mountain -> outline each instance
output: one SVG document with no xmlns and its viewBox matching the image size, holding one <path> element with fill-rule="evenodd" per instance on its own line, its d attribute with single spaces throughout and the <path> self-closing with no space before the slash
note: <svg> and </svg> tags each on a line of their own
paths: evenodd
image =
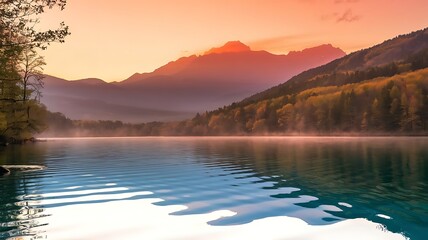
<svg viewBox="0 0 428 240">
<path fill-rule="evenodd" d="M 261 92 L 241 101 L 198 116 L 179 126 L 188 126 L 184 129 L 178 127 L 175 133 L 183 133 L 191 135 L 230 134 L 236 135 L 249 134 L 338 134 L 346 133 L 381 134 L 428 134 L 428 28 L 400 36 L 367 49 L 355 52 L 325 65 L 306 71 L 277 86 Z"/>
<path fill-rule="evenodd" d="M 45 80 L 45 87 L 42 102 L 52 111 L 59 111 L 73 119 L 110 119 L 131 122 L 138 122 L 176 120 L 190 117 L 196 113 L 216 108 L 237 101 L 262 90 L 286 81 L 295 75 L 303 71 L 329 62 L 345 55 L 343 51 L 328 44 L 293 52 L 286 55 L 277 55 L 264 51 L 253 51 L 246 45 L 238 41 L 227 42 L 224 46 L 210 49 L 200 56 L 193 55 L 173 61 L 149 73 L 137 73 L 120 82 L 108 83 L 98 79 L 88 79 L 73 81 L 69 81 L 49 76 Z M 129 115 L 126 111 L 117 111 L 121 108 L 133 108 L 132 112 L 140 112 L 142 113 Z"/>
<path fill-rule="evenodd" d="M 213 48 L 208 51 L 205 52 L 204 55 L 215 54 L 229 53 L 236 52 L 246 52 L 251 51 L 250 47 L 244 44 L 239 41 L 229 41 L 231 42 L 227 42 L 224 46 L 216 48 Z"/>
<path fill-rule="evenodd" d="M 44 80 L 45 86 L 43 94 L 42 101 L 47 106 L 49 111 L 65 113 L 69 117 L 73 119 L 98 120 L 120 120 L 126 122 L 134 122 L 138 119 L 143 119 L 146 121 L 167 121 L 173 119 L 182 119 L 190 116 L 195 113 L 189 112 L 169 110 L 163 110 L 147 107 L 143 107 L 128 105 L 122 105 L 115 103 L 115 99 L 120 99 L 120 102 L 132 101 L 132 97 L 128 99 L 127 91 L 113 84 L 107 83 L 99 79 L 86 79 L 70 81 L 50 76 L 46 76 Z"/>
<path fill-rule="evenodd" d="M 334 135 L 341 134 L 359 134 L 428 135 L 428 28 L 391 39 L 370 48 L 358 51 L 319 67 L 304 72 L 279 85 L 227 106 L 201 114 L 197 114 L 194 118 L 177 124 L 173 123 L 147 126 L 142 134 L 159 133 L 177 135 L 213 135 L 308 134 Z"/>
</svg>

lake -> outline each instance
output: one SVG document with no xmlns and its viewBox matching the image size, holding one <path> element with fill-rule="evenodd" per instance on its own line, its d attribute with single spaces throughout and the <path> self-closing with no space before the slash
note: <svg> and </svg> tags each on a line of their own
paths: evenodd
<svg viewBox="0 0 428 240">
<path fill-rule="evenodd" d="M 114 138 L 50 139 L 46 142 L 9 147 L 0 150 L 0 165 L 13 164 L 44 165 L 46 169 L 38 171 L 15 171 L 7 176 L 0 177 L 0 239 L 363 239 L 425 239 L 428 231 L 428 138 L 418 137 L 372 137 L 368 138 L 350 137 L 193 137 L 156 137 L 152 138 Z"/>
</svg>

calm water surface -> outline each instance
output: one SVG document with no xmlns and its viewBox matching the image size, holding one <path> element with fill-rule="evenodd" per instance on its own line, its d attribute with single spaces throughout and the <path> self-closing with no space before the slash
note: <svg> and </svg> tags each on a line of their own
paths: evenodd
<svg viewBox="0 0 428 240">
<path fill-rule="evenodd" d="M 21 146 L 11 146 L 0 150 L 0 164 L 35 164 L 47 166 L 47 170 L 28 172 L 13 172 L 10 176 L 0 177 L 0 240 L 16 236 L 45 236 L 36 230 L 43 222 L 45 210 L 54 207 L 76 204 L 96 204 L 117 199 L 97 199 L 95 195 L 107 192 L 113 196 L 117 194 L 147 191 L 154 192 L 150 196 L 138 195 L 129 199 L 160 198 L 165 200 L 155 205 L 186 205 L 188 209 L 172 213 L 176 215 L 198 214 L 227 209 L 236 212 L 234 216 L 221 218 L 208 223 L 212 225 L 229 225 L 244 224 L 257 219 L 275 216 L 288 216 L 300 218 L 311 225 L 325 225 L 348 219 L 364 218 L 383 225 L 387 230 L 405 235 L 411 239 L 426 239 L 428 231 L 428 138 L 122 138 L 109 139 L 65 139 Z M 69 201 L 70 197 L 95 196 L 84 201 Z M 37 205 L 42 199 L 45 204 Z"/>
</svg>

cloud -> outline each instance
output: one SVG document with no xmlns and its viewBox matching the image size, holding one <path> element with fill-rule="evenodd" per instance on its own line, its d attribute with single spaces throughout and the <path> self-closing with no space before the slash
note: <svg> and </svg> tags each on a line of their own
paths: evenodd
<svg viewBox="0 0 428 240">
<path fill-rule="evenodd" d="M 361 19 L 361 15 L 357 15 L 353 13 L 352 9 L 347 9 L 347 10 L 341 13 L 340 12 L 336 12 L 329 14 L 325 14 L 321 16 L 321 20 L 326 21 L 333 20 L 338 23 L 343 22 L 352 22 L 357 21 Z"/>
<path fill-rule="evenodd" d="M 336 22 L 352 22 L 357 21 L 362 17 L 354 14 L 350 8 L 343 13 L 339 15 L 335 15 L 339 17 L 336 18 Z"/>
<path fill-rule="evenodd" d="M 346 10 L 343 13 L 340 9 L 332 13 L 328 13 L 321 16 L 321 20 L 326 21 L 332 20 L 338 22 L 336 23 L 343 22 L 352 22 L 357 21 L 361 19 L 361 16 L 354 13 L 349 4 L 353 4 L 358 3 L 361 1 L 359 0 L 334 0 L 334 4 L 344 4 L 339 8 L 345 7 Z"/>
</svg>

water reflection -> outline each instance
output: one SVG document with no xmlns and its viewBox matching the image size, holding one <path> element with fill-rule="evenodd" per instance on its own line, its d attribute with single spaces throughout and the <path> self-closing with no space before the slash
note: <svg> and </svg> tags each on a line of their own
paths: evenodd
<svg viewBox="0 0 428 240">
<path fill-rule="evenodd" d="M 0 164 L 42 164 L 49 168 L 38 172 L 16 173 L 0 179 L 0 238 L 29 235 L 44 237 L 44 233 L 38 233 L 35 227 L 46 223 L 45 209 L 76 205 L 98 204 L 126 199 L 131 200 L 151 198 L 163 199 L 153 204 L 161 206 L 186 205 L 186 209 L 177 210 L 174 215 L 198 214 L 227 209 L 233 211 L 235 215 L 210 221 L 211 225 L 230 225 L 241 224 L 271 216 L 288 216 L 300 218 L 312 225 L 326 225 L 345 219 L 364 218 L 383 224 L 391 231 L 404 233 L 414 239 L 423 239 L 428 223 L 428 159 L 427 138 L 230 138 L 143 138 L 139 139 L 88 139 L 53 141 L 34 145 L 12 147 L 0 152 Z"/>
<path fill-rule="evenodd" d="M 38 220 L 46 216 L 44 208 L 35 205 L 34 203 L 41 199 L 40 195 L 33 193 L 37 192 L 40 187 L 37 181 L 37 175 L 28 175 L 31 173 L 25 174 L 13 173 L 8 176 L 1 179 L 0 191 L 1 195 L 0 208 L 0 239 L 4 239 L 12 237 L 23 236 L 32 236 L 41 233 L 33 228 L 39 227 L 45 225 Z"/>
<path fill-rule="evenodd" d="M 38 233 L 34 228 L 43 225 L 37 220 L 45 216 L 44 209 L 31 204 L 31 202 L 41 197 L 37 193 L 41 188 L 40 183 L 41 173 L 35 172 L 12 172 L 8 177 L 0 177 L 0 239 L 4 239 L 16 236 L 31 236 Z M 0 165 L 25 164 L 43 164 L 45 148 L 32 144 L 28 144 L 24 146 L 11 146 L 0 149 Z"/>
<path fill-rule="evenodd" d="M 210 167 L 222 166 L 225 170 L 234 169 L 251 170 L 247 178 L 257 178 L 262 181 L 271 182 L 272 186 L 263 189 L 278 189 L 293 187 L 301 190 L 288 193 L 271 194 L 272 198 L 286 199 L 286 202 L 292 202 L 294 198 L 301 196 L 312 196 L 317 198 L 294 204 L 311 210 L 308 215 L 301 212 L 281 211 L 283 215 L 299 217 L 312 224 L 321 224 L 340 219 L 349 219 L 361 217 L 384 224 L 391 230 L 395 232 L 403 232 L 408 236 L 412 236 L 416 239 L 423 236 L 427 230 L 428 222 L 428 155 L 427 140 L 423 138 L 309 138 L 267 139 L 248 139 L 233 143 L 226 141 L 220 143 L 211 141 L 207 144 L 198 148 L 194 155 L 199 156 L 200 163 Z M 335 217 L 322 217 L 316 213 L 315 209 L 321 210 Z"/>
</svg>

